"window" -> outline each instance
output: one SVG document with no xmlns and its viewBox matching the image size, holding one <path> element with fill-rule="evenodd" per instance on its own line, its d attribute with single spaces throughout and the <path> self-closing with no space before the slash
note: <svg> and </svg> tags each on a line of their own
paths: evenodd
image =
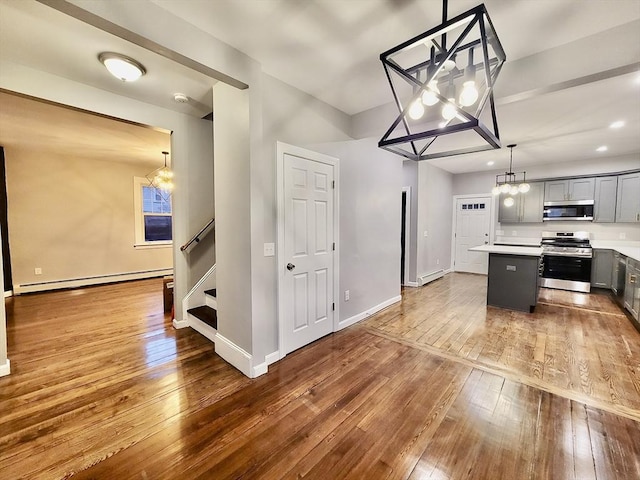
<svg viewBox="0 0 640 480">
<path fill-rule="evenodd" d="M 171 197 L 161 190 L 149 185 L 149 181 L 145 178 L 138 177 L 134 177 L 134 197 L 135 219 L 135 247 L 163 246 L 170 246 L 172 243 L 172 212 Z"/>
</svg>

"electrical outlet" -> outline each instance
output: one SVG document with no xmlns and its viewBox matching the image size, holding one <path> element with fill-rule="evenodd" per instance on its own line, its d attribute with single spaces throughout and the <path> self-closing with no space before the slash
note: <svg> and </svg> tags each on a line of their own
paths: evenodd
<svg viewBox="0 0 640 480">
<path fill-rule="evenodd" d="M 511 231 L 511 235 L 513 236 L 517 236 L 517 231 L 513 230 L 515 231 Z"/>
<path fill-rule="evenodd" d="M 36 267 L 34 270 L 35 275 L 41 275 L 42 273 L 42 269 L 40 267 Z"/>
<path fill-rule="evenodd" d="M 626 239 L 626 233 L 622 232 L 620 233 L 619 234 L 619 239 L 624 240 Z"/>
<path fill-rule="evenodd" d="M 499 236 L 504 236 L 505 233 L 504 230 L 496 230 L 496 235 Z"/>
<path fill-rule="evenodd" d="M 428 237 L 428 231 L 424 231 L 423 234 L 424 237 Z"/>
<path fill-rule="evenodd" d="M 344 295 L 344 299 L 345 301 L 349 301 L 350 297 L 350 292 L 349 290 L 345 290 Z"/>
<path fill-rule="evenodd" d="M 439 265 L 440 263 L 439 259 L 436 260 L 436 265 Z"/>
</svg>

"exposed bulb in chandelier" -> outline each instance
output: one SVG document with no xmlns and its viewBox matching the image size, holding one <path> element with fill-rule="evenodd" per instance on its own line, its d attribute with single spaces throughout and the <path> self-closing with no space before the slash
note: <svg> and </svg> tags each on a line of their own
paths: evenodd
<svg viewBox="0 0 640 480">
<path fill-rule="evenodd" d="M 419 120 L 423 116 L 425 111 L 421 99 L 418 99 L 412 103 L 409 109 L 408 113 L 410 118 L 414 120 Z"/>
<path fill-rule="evenodd" d="M 479 94 L 474 81 L 470 80 L 464 82 L 462 91 L 459 98 L 459 102 L 461 106 L 466 107 L 473 105 L 478 100 Z"/>
<path fill-rule="evenodd" d="M 427 106 L 433 106 L 438 102 L 438 98 L 436 94 L 440 93 L 436 81 L 433 80 L 428 83 L 426 90 L 423 93 L 421 97 L 422 103 Z"/>
<path fill-rule="evenodd" d="M 442 109 L 442 117 L 446 120 L 450 120 L 457 116 L 457 109 L 455 106 L 455 99 L 453 98 L 448 98 L 449 103 L 446 104 Z"/>
<path fill-rule="evenodd" d="M 512 197 L 508 197 L 504 199 L 504 202 L 503 202 L 506 207 L 510 207 L 514 205 L 515 201 Z"/>
<path fill-rule="evenodd" d="M 517 185 L 511 185 L 509 190 L 509 194 L 512 196 L 516 195 L 519 193 L 519 189 Z"/>
<path fill-rule="evenodd" d="M 510 192 L 511 186 L 507 183 L 505 183 L 500 186 L 500 192 L 506 194 Z"/>
<path fill-rule="evenodd" d="M 530 186 L 527 182 L 520 184 L 518 187 L 519 192 L 522 193 L 526 193 L 530 190 Z"/>
<path fill-rule="evenodd" d="M 500 194 L 501 193 L 500 186 L 496 185 L 492 188 L 492 194 L 496 196 Z"/>
</svg>

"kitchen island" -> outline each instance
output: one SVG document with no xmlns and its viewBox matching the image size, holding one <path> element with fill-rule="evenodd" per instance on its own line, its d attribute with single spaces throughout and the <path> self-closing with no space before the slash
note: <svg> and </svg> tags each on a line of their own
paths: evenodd
<svg viewBox="0 0 640 480">
<path fill-rule="evenodd" d="M 516 310 L 532 313 L 537 303 L 539 287 L 539 273 L 542 251 L 541 247 L 527 246 L 495 245 L 482 245 L 468 249 L 472 251 L 489 253 L 489 259 L 487 294 L 487 305 Z"/>
</svg>

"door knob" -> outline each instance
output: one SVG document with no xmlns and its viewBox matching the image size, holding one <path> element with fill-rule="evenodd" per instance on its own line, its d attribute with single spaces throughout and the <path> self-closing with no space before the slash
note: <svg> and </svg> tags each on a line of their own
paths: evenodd
<svg viewBox="0 0 640 480">
<path fill-rule="evenodd" d="M 289 271 L 293 271 L 291 270 L 295 269 L 295 265 L 291 263 L 288 263 L 286 267 Z"/>
</svg>

